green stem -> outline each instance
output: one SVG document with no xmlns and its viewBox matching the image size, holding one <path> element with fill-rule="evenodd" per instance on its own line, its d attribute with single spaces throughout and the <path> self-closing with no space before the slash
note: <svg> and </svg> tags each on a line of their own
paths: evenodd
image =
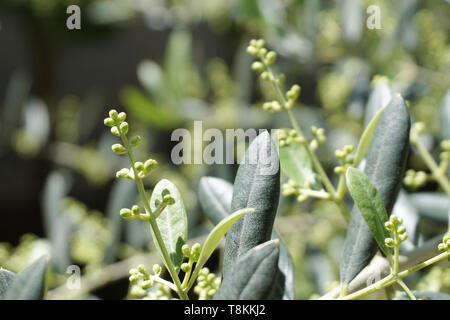
<svg viewBox="0 0 450 320">
<path fill-rule="evenodd" d="M 405 283 L 400 279 L 396 280 L 396 281 L 402 288 L 410 298 L 412 300 L 417 300 L 417 299 Z"/>
<path fill-rule="evenodd" d="M 329 179 L 327 175 L 320 162 L 315 154 L 311 149 L 306 139 L 303 144 L 309 156 L 313 163 L 314 167 L 320 176 L 325 188 L 330 195 L 331 199 L 337 204 L 345 220 L 349 222 L 350 218 L 350 214 L 343 201 L 336 196 L 336 191 L 333 185 Z M 264 59 L 262 57 L 261 60 L 265 67 L 268 73 L 271 80 L 270 80 L 278 96 L 279 100 L 282 104 L 283 108 L 286 112 L 292 125 L 293 129 L 297 132 L 298 136 L 305 138 L 305 135 L 298 124 L 291 110 L 284 107 L 287 105 L 287 100 L 283 94 L 281 89 L 271 69 L 268 65 L 264 63 Z"/>
<path fill-rule="evenodd" d="M 419 153 L 423 159 L 425 163 L 430 169 L 432 173 L 432 177 L 436 180 L 443 190 L 449 195 L 450 195 L 450 182 L 446 175 L 441 170 L 431 155 L 426 149 L 418 138 L 413 141 L 417 148 Z"/>
<path fill-rule="evenodd" d="M 181 283 L 169 255 L 162 238 L 161 233 L 157 224 L 146 195 L 145 190 L 142 179 L 139 178 L 138 173 L 135 167 L 135 163 L 133 155 L 128 140 L 126 136 L 120 132 L 122 140 L 126 149 L 133 172 L 138 191 L 142 202 L 147 213 L 150 215 L 149 222 L 155 236 L 155 241 L 161 251 L 163 260 L 177 288 L 177 293 L 181 299 L 188 300 L 187 294 L 182 290 Z"/>
<path fill-rule="evenodd" d="M 178 292 L 178 290 L 176 286 L 172 283 L 163 279 L 158 276 L 153 276 L 153 280 L 167 286 L 168 287 L 173 290 L 173 291 Z"/>
<path fill-rule="evenodd" d="M 351 300 L 360 298 L 378 290 L 389 286 L 393 284 L 414 272 L 422 269 L 450 256 L 450 252 L 444 252 L 440 254 L 408 269 L 398 273 L 396 277 L 392 273 L 384 278 L 373 284 L 367 287 L 353 293 L 340 298 L 338 299 Z"/>
<path fill-rule="evenodd" d="M 183 280 L 182 287 L 184 290 L 187 286 L 189 281 L 193 266 L 193 260 L 189 259 L 189 266 L 188 273 L 187 271 Z"/>
</svg>

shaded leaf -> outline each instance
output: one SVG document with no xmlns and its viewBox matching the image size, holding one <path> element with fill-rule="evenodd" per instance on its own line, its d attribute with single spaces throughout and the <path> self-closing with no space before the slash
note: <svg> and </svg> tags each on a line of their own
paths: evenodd
<svg viewBox="0 0 450 320">
<path fill-rule="evenodd" d="M 391 256 L 391 249 L 385 245 L 384 241 L 389 235 L 383 224 L 389 220 L 382 200 L 376 189 L 365 175 L 357 169 L 351 167 L 347 170 L 346 179 L 349 190 L 354 200 L 374 237 L 383 253 L 387 256 Z"/>
<path fill-rule="evenodd" d="M 161 194 L 165 189 L 169 190 L 171 197 L 175 199 L 175 203 L 167 206 L 156 220 L 158 226 L 160 230 L 163 241 L 177 272 L 179 272 L 183 257 L 181 247 L 186 243 L 188 231 L 187 218 L 185 207 L 181 196 L 178 190 L 174 184 L 168 180 L 162 179 L 157 184 L 153 190 L 150 202 L 151 210 L 155 211 L 157 208 L 155 201 L 163 202 Z M 161 250 L 155 240 L 154 242 L 161 255 Z M 154 234 L 152 229 L 153 240 L 155 238 Z"/>
<path fill-rule="evenodd" d="M 397 216 L 403 220 L 403 224 L 407 231 L 408 237 L 406 241 L 401 243 L 400 247 L 409 250 L 413 249 L 417 243 L 418 239 L 418 232 L 419 216 L 418 212 L 411 202 L 408 194 L 402 190 L 401 190 L 394 206 L 393 211 Z"/>
<path fill-rule="evenodd" d="M 269 298 L 274 288 L 275 281 L 278 270 L 277 263 L 279 255 L 278 240 L 271 240 L 252 248 L 240 257 L 233 266 L 229 277 L 224 278 L 220 288 L 214 298 L 214 300 L 265 300 Z"/>
<path fill-rule="evenodd" d="M 9 287 L 13 281 L 15 274 L 12 272 L 7 270 L 0 267 L 0 300 L 4 298 Z"/>
<path fill-rule="evenodd" d="M 442 139 L 450 139 L 450 88 L 446 93 L 441 103 L 440 110 L 440 134 Z"/>
<path fill-rule="evenodd" d="M 241 218 L 231 227 L 226 236 L 226 240 L 223 264 L 223 276 L 226 277 L 234 262 L 242 255 L 255 246 L 269 240 L 271 236 L 279 199 L 280 180 L 279 161 L 276 149 L 268 132 L 266 131 L 259 135 L 250 145 L 238 169 L 234 184 L 231 210 L 234 211 L 244 208 L 254 208 L 255 212 L 250 213 Z"/>
<path fill-rule="evenodd" d="M 447 221 L 448 212 L 450 209 L 450 198 L 447 194 L 443 193 L 431 192 L 416 192 L 409 195 L 410 202 L 416 209 L 419 213 L 420 216 L 429 219 L 442 223 L 446 223 Z"/>
<path fill-rule="evenodd" d="M 271 299 L 277 300 L 281 299 L 286 300 L 293 300 L 295 295 L 294 270 L 294 266 L 291 255 L 284 241 L 277 231 L 273 229 L 271 240 L 278 239 L 279 243 L 279 249 L 278 270 L 275 284 L 275 288 Z"/>
<path fill-rule="evenodd" d="M 410 117 L 406 106 L 402 97 L 396 96 L 390 102 L 383 112 L 375 128 L 370 146 L 366 156 L 366 163 L 364 172 L 380 195 L 388 215 L 390 215 L 402 183 L 409 147 Z M 375 254 L 377 249 L 377 244 L 367 224 L 356 205 L 351 211 L 351 217 L 344 245 L 343 254 L 340 267 L 341 282 L 347 284 L 368 264 Z"/>
<path fill-rule="evenodd" d="M 8 289 L 5 296 L 5 300 L 40 300 L 44 298 L 45 290 L 45 278 L 47 267 L 47 260 L 44 255 L 35 262 L 19 273 L 15 277 Z"/>
<path fill-rule="evenodd" d="M 357 148 L 355 154 L 353 166 L 358 167 L 361 162 L 364 158 L 370 146 L 375 128 L 382 114 L 384 109 L 380 109 L 375 115 L 369 123 L 365 129 L 361 137 Z"/>
<path fill-rule="evenodd" d="M 233 185 L 229 182 L 223 179 L 212 177 L 202 177 L 199 183 L 198 194 L 198 199 L 203 210 L 210 220 L 215 225 L 227 217 L 231 211 L 231 203 L 233 191 Z"/>
<path fill-rule="evenodd" d="M 320 179 L 317 173 L 314 171 L 312 162 L 306 150 L 304 145 L 296 143 L 291 143 L 278 149 L 280 160 L 281 169 L 286 176 L 293 180 L 302 188 L 310 186 L 314 189 L 320 189 L 321 187 Z"/>
<path fill-rule="evenodd" d="M 253 208 L 245 208 L 238 211 L 228 216 L 215 226 L 208 236 L 204 243 L 200 253 L 198 262 L 197 262 L 191 278 L 193 280 L 197 279 L 197 275 L 214 251 L 218 245 L 225 234 L 229 229 L 240 217 L 249 212 L 254 212 Z"/>
<path fill-rule="evenodd" d="M 446 293 L 437 292 L 425 291 L 412 291 L 416 298 L 420 299 L 431 300 L 450 300 L 450 294 Z M 403 300 L 409 300 L 409 297 L 405 294 L 407 293 L 402 293 L 401 298 Z"/>
</svg>

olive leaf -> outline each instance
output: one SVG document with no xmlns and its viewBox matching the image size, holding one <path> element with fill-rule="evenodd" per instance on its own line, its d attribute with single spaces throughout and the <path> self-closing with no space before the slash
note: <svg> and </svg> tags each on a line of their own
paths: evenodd
<svg viewBox="0 0 450 320">
<path fill-rule="evenodd" d="M 371 121 L 372 121 L 376 114 L 378 114 L 380 110 L 384 109 L 390 101 L 392 97 L 390 89 L 386 81 L 379 81 L 375 86 L 369 96 L 364 116 L 364 127 L 367 127 Z"/>
<path fill-rule="evenodd" d="M 397 198 L 397 200 L 393 208 L 393 213 L 403 220 L 403 225 L 406 229 L 408 236 L 407 240 L 400 244 L 400 249 L 412 250 L 416 246 L 418 239 L 419 231 L 418 233 L 419 219 L 419 214 L 417 210 L 413 205 L 408 194 L 402 190 L 401 190 Z"/>
<path fill-rule="evenodd" d="M 280 160 L 281 169 L 284 174 L 297 183 L 300 187 L 304 188 L 309 186 L 315 189 L 320 189 L 321 187 L 320 179 L 317 173 L 314 171 L 312 161 L 307 152 L 303 144 L 295 143 L 292 143 L 278 148 Z"/>
<path fill-rule="evenodd" d="M 404 100 L 397 95 L 389 103 L 384 110 L 375 128 L 370 146 L 366 156 L 366 163 L 364 172 L 380 195 L 388 216 L 390 214 L 400 189 L 405 168 L 409 147 L 410 117 Z M 356 205 L 351 212 L 351 217 L 344 245 L 342 260 L 340 267 L 341 282 L 347 284 L 368 264 L 376 252 L 377 246 L 370 230 Z"/>
<path fill-rule="evenodd" d="M 13 281 L 15 274 L 12 272 L 8 270 L 4 269 L 0 267 L 0 300 L 4 298 L 9 287 Z"/>
<path fill-rule="evenodd" d="M 450 210 L 450 198 L 447 194 L 443 193 L 429 192 L 417 192 L 409 195 L 410 200 L 412 205 L 416 208 L 420 216 L 429 219 L 436 221 L 440 223 L 446 223 L 449 210 Z"/>
<path fill-rule="evenodd" d="M 416 298 L 420 299 L 429 300 L 450 300 L 450 294 L 446 293 L 427 291 L 412 291 L 412 292 Z M 400 299 L 405 300 L 410 300 L 410 298 L 405 294 L 407 293 L 402 293 Z"/>
<path fill-rule="evenodd" d="M 392 254 L 390 248 L 386 245 L 384 241 L 389 235 L 383 224 L 388 221 L 388 216 L 381 197 L 366 175 L 357 169 L 351 167 L 347 170 L 346 179 L 350 193 L 361 213 L 380 248 L 386 256 L 390 256 Z"/>
<path fill-rule="evenodd" d="M 450 139 L 450 88 L 446 93 L 442 101 L 440 108 L 440 132 L 442 139 Z"/>
<path fill-rule="evenodd" d="M 238 258 L 231 271 L 232 276 L 224 278 L 220 288 L 214 298 L 214 300 L 265 300 L 269 298 L 274 290 L 276 275 L 278 271 L 277 262 L 278 264 L 279 250 L 277 240 L 270 240 L 251 249 Z"/>
<path fill-rule="evenodd" d="M 103 263 L 108 264 L 114 262 L 119 244 L 121 238 L 124 220 L 120 216 L 118 213 L 121 208 L 127 208 L 133 205 L 137 195 L 137 190 L 135 185 L 132 181 L 121 179 L 115 182 L 111 190 L 108 200 L 106 210 L 106 214 L 109 224 L 108 224 L 112 239 L 105 251 Z"/>
<path fill-rule="evenodd" d="M 373 133 L 378 122 L 384 110 L 385 109 L 380 109 L 375 115 L 369 123 L 365 129 L 361 137 L 356 150 L 353 165 L 357 168 L 361 162 L 366 154 L 370 146 L 371 141 L 373 136 Z"/>
<path fill-rule="evenodd" d="M 231 211 L 231 203 L 233 191 L 233 185 L 229 182 L 220 178 L 210 177 L 202 177 L 199 183 L 198 194 L 199 201 L 202 208 L 205 213 L 214 225 L 217 224 L 228 216 Z"/>
<path fill-rule="evenodd" d="M 219 218 L 223 219 L 227 217 L 230 211 L 233 191 L 233 187 L 232 184 L 225 180 L 213 177 L 202 177 L 200 181 L 198 193 L 200 204 L 208 217 L 215 225 L 220 222 Z M 290 300 L 294 299 L 294 267 L 291 255 L 284 241 L 277 231 L 273 229 L 271 237 L 271 240 L 277 239 L 280 241 L 279 246 L 280 250 L 278 264 L 279 271 L 277 277 L 276 288 L 272 299 L 279 299 Z"/>
<path fill-rule="evenodd" d="M 13 280 L 8 289 L 4 298 L 6 300 L 40 300 L 44 298 L 45 290 L 45 279 L 47 268 L 47 259 L 44 255 L 36 261 L 25 269 L 16 275 Z"/>
<path fill-rule="evenodd" d="M 226 277 L 232 266 L 239 256 L 243 255 L 252 248 L 270 239 L 279 199 L 280 183 L 280 178 L 279 161 L 276 148 L 268 132 L 266 131 L 259 135 L 250 145 L 238 169 L 234 184 L 231 211 L 235 211 L 244 208 L 250 207 L 255 209 L 255 212 L 250 213 L 241 218 L 231 227 L 226 236 L 223 265 L 223 276 Z"/>
<path fill-rule="evenodd" d="M 213 228 L 204 243 L 194 270 L 191 279 L 194 280 L 196 279 L 198 274 L 211 255 L 214 251 L 225 234 L 229 229 L 239 218 L 245 214 L 250 212 L 254 212 L 254 209 L 250 208 L 245 208 L 238 211 L 226 217 Z"/>
<path fill-rule="evenodd" d="M 162 203 L 162 193 L 164 190 L 168 190 L 175 203 L 167 206 L 162 212 L 156 220 L 156 222 L 161 232 L 162 239 L 174 265 L 176 272 L 179 272 L 183 257 L 183 254 L 181 248 L 186 242 L 188 233 L 187 216 L 183 201 L 179 191 L 173 183 L 166 179 L 162 179 L 157 184 L 153 190 L 150 202 L 151 210 L 155 211 L 158 207 L 155 202 Z M 159 252 L 162 256 L 161 249 L 158 245 L 157 241 L 154 241 Z M 153 240 L 155 238 L 154 233 L 152 229 Z"/>
</svg>

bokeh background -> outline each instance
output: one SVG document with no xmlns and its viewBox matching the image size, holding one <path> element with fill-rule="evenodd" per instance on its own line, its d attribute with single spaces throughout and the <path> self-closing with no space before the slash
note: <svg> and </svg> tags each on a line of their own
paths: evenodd
<svg viewBox="0 0 450 320">
<path fill-rule="evenodd" d="M 139 157 L 153 157 L 161 164 L 146 182 L 150 189 L 162 177 L 172 180 L 181 191 L 188 211 L 190 238 L 204 235 L 212 226 L 197 202 L 197 185 L 201 176 L 210 175 L 233 181 L 236 165 L 173 165 L 169 152 L 176 143 L 169 138 L 175 128 L 192 129 L 194 120 L 203 120 L 203 128 L 278 128 L 290 126 L 286 116 L 267 114 L 260 105 L 274 94 L 254 74 L 246 48 L 251 38 L 265 38 L 268 47 L 278 53 L 277 71 L 285 73 L 287 86 L 297 82 L 303 89 L 294 113 L 303 127 L 314 125 L 327 129 L 327 145 L 319 150 L 319 156 L 330 173 L 337 162 L 333 151 L 346 144 L 356 145 L 364 125 L 364 115 L 371 91 L 382 82 L 393 93 L 400 92 L 409 102 L 413 119 L 427 124 L 426 146 L 437 154 L 445 125 L 440 122 L 439 109 L 450 84 L 450 3 L 442 0 L 329 0 L 67 0 L 1 0 L 0 7 L 0 265 L 13 271 L 21 270 L 42 253 L 50 252 L 52 257 L 51 289 L 65 283 L 67 265 L 81 265 L 83 276 L 117 269 L 107 267 L 153 250 L 148 228 L 137 221 L 125 222 L 118 215 L 119 209 L 135 203 L 136 191 L 132 182 L 115 180 L 115 172 L 126 165 L 126 160 L 113 154 L 109 147 L 116 141 L 103 124 L 103 119 L 111 107 L 127 112 L 132 131 L 143 136 Z M 286 239 L 296 267 L 296 298 L 305 299 L 324 292 L 338 281 L 340 250 L 345 234 L 344 225 L 332 204 L 318 201 L 299 204 L 294 199 L 282 197 L 277 226 Z M 128 296 L 128 279 L 123 271 L 120 276 L 105 279 L 89 292 L 93 298 L 123 298 Z M 81 7 L 81 30 L 68 30 L 66 8 L 73 3 Z M 366 27 L 368 5 L 380 6 L 382 30 L 371 30 Z M 421 228 L 423 239 L 446 229 L 437 222 L 427 221 Z M 409 169 L 426 170 L 425 165 L 413 151 L 408 163 Z M 434 191 L 439 187 L 431 182 L 423 190 Z M 439 289 L 449 291 L 450 277 L 447 271 L 447 287 Z"/>
</svg>

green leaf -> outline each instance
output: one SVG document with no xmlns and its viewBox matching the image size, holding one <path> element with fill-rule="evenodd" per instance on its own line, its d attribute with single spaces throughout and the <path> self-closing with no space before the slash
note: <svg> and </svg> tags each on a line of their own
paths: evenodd
<svg viewBox="0 0 450 320">
<path fill-rule="evenodd" d="M 402 183 L 409 147 L 410 117 L 404 100 L 396 95 L 386 107 L 376 125 L 366 158 L 364 172 L 380 195 L 388 215 L 390 215 Z M 375 254 L 377 249 L 377 244 L 367 224 L 356 205 L 352 211 L 343 250 L 340 268 L 341 283 L 347 284 L 368 264 Z"/>
<path fill-rule="evenodd" d="M 385 108 L 392 98 L 391 91 L 386 81 L 388 80 L 380 79 L 370 94 L 367 102 L 366 107 L 364 118 L 364 127 L 367 127 L 372 120 L 379 111 Z"/>
<path fill-rule="evenodd" d="M 238 211 L 230 215 L 225 218 L 218 224 L 217 224 L 209 234 L 203 245 L 200 253 L 198 262 L 196 264 L 195 268 L 191 277 L 192 281 L 196 279 L 199 272 L 216 248 L 225 234 L 229 229 L 240 217 L 249 212 L 254 212 L 254 209 L 250 208 L 245 208 Z"/>
<path fill-rule="evenodd" d="M 433 300 L 450 300 L 450 294 L 446 293 L 427 291 L 412 291 L 412 292 L 416 298 L 420 299 Z M 402 293 L 401 298 L 403 300 L 410 300 L 410 298 L 405 294 L 407 293 Z"/>
<path fill-rule="evenodd" d="M 175 198 L 175 203 L 167 206 L 156 220 L 156 222 L 160 230 L 163 241 L 177 272 L 179 272 L 183 257 L 181 247 L 186 243 L 188 231 L 187 218 L 185 207 L 180 193 L 174 184 L 168 180 L 163 179 L 157 183 L 157 184 L 153 190 L 150 202 L 151 210 L 155 211 L 157 208 L 154 201 L 162 202 L 161 192 L 166 189 L 169 190 L 171 197 Z M 156 241 L 154 241 L 161 255 L 161 250 Z M 155 238 L 154 234 L 152 229 L 153 240 Z"/>
<path fill-rule="evenodd" d="M 231 211 L 231 204 L 233 189 L 233 185 L 227 181 L 219 178 L 211 177 L 202 177 L 199 183 L 198 194 L 198 199 L 203 210 L 208 217 L 212 222 L 215 225 L 227 217 Z"/>
<path fill-rule="evenodd" d="M 278 271 L 273 295 L 270 299 L 277 300 L 281 299 L 286 300 L 293 300 L 295 295 L 294 268 L 292 257 L 284 241 L 279 233 L 275 230 L 273 230 L 271 240 L 279 240 L 279 248 Z"/>
<path fill-rule="evenodd" d="M 8 289 L 13 281 L 15 274 L 12 272 L 7 270 L 0 267 L 0 300 L 2 300 L 5 296 Z"/>
<path fill-rule="evenodd" d="M 47 260 L 45 256 L 43 256 L 24 270 L 17 274 L 8 289 L 5 296 L 5 300 L 40 300 L 44 298 L 45 290 L 45 277 L 47 269 Z"/>
<path fill-rule="evenodd" d="M 277 263 L 279 255 L 278 240 L 271 240 L 257 246 L 249 250 L 237 260 L 228 277 L 224 278 L 220 288 L 214 298 L 214 300 L 265 300 L 269 298 L 274 290 L 278 270 Z"/>
<path fill-rule="evenodd" d="M 119 214 L 121 208 L 130 208 L 135 202 L 137 195 L 137 190 L 134 182 L 126 179 L 119 179 L 114 183 L 109 195 L 106 210 L 106 214 L 108 221 L 108 225 L 111 235 L 111 239 L 104 255 L 104 263 L 107 264 L 114 262 L 117 252 L 122 233 L 124 222 L 132 222 L 130 221 L 124 221 Z"/>
<path fill-rule="evenodd" d="M 56 272 L 63 274 L 71 261 L 70 252 L 70 244 L 72 233 L 72 221 L 63 211 L 63 201 L 69 191 L 71 183 L 71 176 L 65 171 L 53 171 L 48 177 L 45 183 L 42 201 L 42 208 L 44 215 L 44 225 L 47 236 L 51 244 L 51 249 L 52 255 L 51 262 Z"/>
<path fill-rule="evenodd" d="M 279 161 L 276 149 L 269 134 L 266 130 L 258 136 L 250 145 L 238 169 L 234 184 L 231 211 L 235 211 L 244 208 L 254 208 L 255 212 L 250 213 L 241 218 L 231 227 L 226 236 L 223 265 L 223 275 L 225 279 L 233 264 L 238 258 L 252 248 L 270 239 L 279 199 L 280 183 L 280 178 Z"/>
<path fill-rule="evenodd" d="M 442 101 L 440 108 L 440 132 L 442 139 L 450 139 L 450 88 L 446 93 Z"/>
<path fill-rule="evenodd" d="M 127 86 L 122 88 L 119 94 L 120 100 L 123 104 L 128 112 L 135 117 L 159 129 L 164 130 L 176 128 L 180 123 L 180 118 L 176 112 L 173 109 L 159 106 L 138 88 L 131 86 Z"/>
<path fill-rule="evenodd" d="M 357 169 L 351 167 L 347 170 L 346 179 L 349 190 L 353 198 L 368 226 L 379 246 L 385 255 L 390 257 L 392 253 L 390 248 L 386 246 L 384 242 L 387 237 L 389 237 L 389 234 L 383 224 L 388 221 L 388 216 L 381 197 L 366 175 Z"/>
<path fill-rule="evenodd" d="M 450 209 L 450 198 L 447 194 L 443 193 L 429 192 L 417 192 L 409 195 L 409 198 L 412 204 L 418 211 L 420 216 L 429 219 L 445 224 L 447 221 L 448 213 Z"/>
<path fill-rule="evenodd" d="M 233 187 L 232 184 L 225 180 L 213 177 L 204 177 L 200 179 L 199 192 L 199 200 L 202 207 L 206 214 L 215 225 L 228 216 L 230 211 L 233 191 Z M 294 267 L 291 255 L 283 239 L 276 230 L 273 230 L 271 237 L 272 240 L 277 239 L 280 241 L 279 246 L 280 251 L 278 263 L 279 270 L 274 295 L 271 299 L 275 299 L 294 300 Z"/>
<path fill-rule="evenodd" d="M 302 188 L 308 187 L 308 185 L 315 189 L 321 189 L 321 183 L 318 174 L 314 171 L 312 162 L 306 150 L 304 145 L 296 143 L 291 143 L 278 149 L 279 153 L 281 168 L 284 174 L 294 181 Z"/>
<path fill-rule="evenodd" d="M 360 163 L 363 159 L 367 152 L 370 146 L 371 141 L 373 136 L 373 133 L 378 122 L 384 110 L 384 108 L 380 109 L 372 119 L 368 125 L 365 129 L 362 135 L 355 153 L 354 164 L 352 164 L 356 167 L 358 167 Z"/>
</svg>

